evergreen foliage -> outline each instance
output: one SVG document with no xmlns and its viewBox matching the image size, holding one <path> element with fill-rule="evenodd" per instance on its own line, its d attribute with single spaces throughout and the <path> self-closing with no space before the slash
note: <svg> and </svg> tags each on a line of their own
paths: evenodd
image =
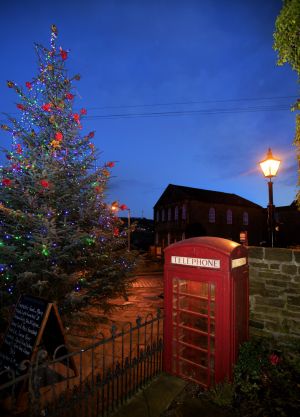
<svg viewBox="0 0 300 417">
<path fill-rule="evenodd" d="M 284 0 L 284 3 L 280 13 L 276 20 L 274 38 L 274 48 L 278 53 L 278 58 L 277 65 L 283 65 L 288 62 L 291 65 L 292 69 L 296 71 L 298 76 L 298 83 L 300 80 L 300 0 Z M 300 115 L 299 112 L 296 116 L 296 129 L 294 143 L 297 149 L 298 169 L 298 185 L 300 185 Z M 300 99 L 298 99 L 296 103 L 292 107 L 293 111 L 300 111 Z M 300 209 L 300 192 L 298 192 L 297 197 L 298 206 Z"/>
<path fill-rule="evenodd" d="M 39 65 L 38 75 L 22 87 L 11 81 L 7 82 L 8 87 L 17 93 L 19 100 L 17 106 L 20 116 L 15 118 L 7 115 L 8 122 L 0 127 L 12 136 L 11 150 L 4 150 L 8 163 L 0 169 L 0 254 L 1 258 L 0 289 L 4 303 L 13 303 L 22 292 L 46 298 L 57 303 L 63 311 L 78 309 L 89 304 L 98 304 L 102 307 L 108 307 L 110 298 L 125 294 L 129 284 L 128 272 L 132 265 L 131 253 L 126 250 L 126 231 L 105 200 L 107 185 L 114 162 L 103 163 L 101 167 L 96 166 L 98 156 L 93 142 L 94 132 L 82 135 L 82 120 L 87 113 L 85 109 L 74 111 L 75 89 L 73 83 L 80 80 L 79 74 L 69 78 L 66 68 L 68 52 L 57 46 L 57 28 L 52 24 L 50 48 L 35 44 Z M 126 209 L 125 204 L 120 207 Z"/>
</svg>

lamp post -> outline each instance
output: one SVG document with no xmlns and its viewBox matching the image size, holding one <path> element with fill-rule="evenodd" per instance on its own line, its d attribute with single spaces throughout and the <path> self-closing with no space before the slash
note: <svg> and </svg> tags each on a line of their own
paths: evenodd
<svg viewBox="0 0 300 417">
<path fill-rule="evenodd" d="M 127 208 L 128 214 L 128 251 L 132 250 L 131 249 L 131 232 L 130 227 L 131 229 L 131 223 L 130 210 L 131 209 Z"/>
<path fill-rule="evenodd" d="M 116 213 L 118 213 L 119 210 L 127 210 L 128 214 L 128 233 L 127 231 L 128 240 L 127 247 L 129 252 L 131 249 L 131 221 L 130 210 L 125 204 L 119 205 L 119 203 L 118 201 L 114 201 L 111 205 L 111 210 Z"/>
<path fill-rule="evenodd" d="M 267 209 L 268 216 L 267 220 L 268 228 L 268 237 L 270 246 L 273 247 L 274 245 L 274 209 L 275 207 L 273 203 L 273 185 L 272 178 L 276 176 L 279 166 L 281 162 L 279 159 L 274 158 L 270 147 L 268 150 L 267 156 L 264 160 L 260 162 L 260 166 L 265 177 L 269 178 L 268 185 L 269 203 Z"/>
</svg>

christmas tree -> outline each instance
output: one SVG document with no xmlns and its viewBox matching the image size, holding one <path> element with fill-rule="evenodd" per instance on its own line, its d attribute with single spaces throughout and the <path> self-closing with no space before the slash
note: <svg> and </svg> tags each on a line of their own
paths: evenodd
<svg viewBox="0 0 300 417">
<path fill-rule="evenodd" d="M 126 250 L 126 231 L 105 200 L 107 185 L 114 162 L 103 163 L 99 168 L 96 164 L 98 159 L 93 141 L 94 132 L 82 135 L 82 121 L 87 113 L 86 109 L 74 111 L 75 90 L 73 84 L 80 79 L 79 74 L 69 78 L 65 67 L 69 52 L 57 46 L 57 28 L 52 24 L 50 48 L 35 44 L 39 65 L 38 75 L 22 87 L 11 81 L 7 82 L 8 87 L 14 90 L 20 98 L 16 105 L 21 117 L 7 116 L 8 122 L 0 127 L 12 135 L 12 145 L 10 150 L 4 150 L 8 162 L 0 170 L 1 195 L 0 200 L 0 289 L 4 302 L 13 303 L 22 292 L 44 297 L 57 303 L 63 311 L 74 310 L 90 304 L 97 304 L 107 308 L 110 298 L 125 294 L 129 284 L 128 272 L 132 266 L 131 253 Z M 119 209 L 127 209 L 122 204 Z"/>
</svg>

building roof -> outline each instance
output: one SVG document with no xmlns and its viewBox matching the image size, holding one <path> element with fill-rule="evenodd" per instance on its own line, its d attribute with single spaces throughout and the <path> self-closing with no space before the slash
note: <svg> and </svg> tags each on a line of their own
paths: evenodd
<svg viewBox="0 0 300 417">
<path fill-rule="evenodd" d="M 296 200 L 295 200 L 288 206 L 276 206 L 276 211 L 296 211 L 298 210 Z M 300 214 L 300 211 L 299 212 Z"/>
<path fill-rule="evenodd" d="M 213 204 L 223 204 L 235 206 L 241 206 L 257 208 L 263 209 L 261 206 L 235 194 L 216 191 L 211 190 L 207 190 L 190 187 L 169 184 L 163 193 L 154 206 L 154 208 L 173 202 L 182 202 L 190 200 L 197 201 L 205 202 Z"/>
</svg>

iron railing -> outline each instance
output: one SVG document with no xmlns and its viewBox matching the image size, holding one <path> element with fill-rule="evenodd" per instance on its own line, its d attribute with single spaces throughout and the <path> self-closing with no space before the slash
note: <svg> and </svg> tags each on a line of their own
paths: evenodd
<svg viewBox="0 0 300 417">
<path fill-rule="evenodd" d="M 134 324 L 128 323 L 119 330 L 113 325 L 110 330 L 110 335 L 105 336 L 101 333 L 96 337 L 94 343 L 84 349 L 62 356 L 58 353 L 66 346 L 58 346 L 51 360 L 47 356 L 47 352 L 40 350 L 32 362 L 26 361 L 22 365 L 25 372 L 19 377 L 11 370 L 7 369 L 0 372 L 0 409 L 7 410 L 8 415 L 19 412 L 22 416 L 83 417 L 105 417 L 122 405 L 140 389 L 147 385 L 152 379 L 162 371 L 163 332 L 162 325 L 162 317 L 159 310 L 156 315 L 148 314 L 144 321 L 139 316 Z"/>
</svg>

